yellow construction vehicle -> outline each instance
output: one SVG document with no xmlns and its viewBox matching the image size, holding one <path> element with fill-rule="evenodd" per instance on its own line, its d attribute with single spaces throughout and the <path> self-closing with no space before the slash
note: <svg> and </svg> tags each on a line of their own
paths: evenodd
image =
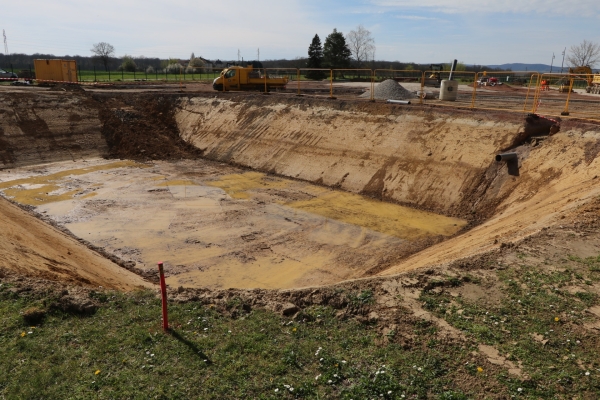
<svg viewBox="0 0 600 400">
<path fill-rule="evenodd" d="M 250 90 L 269 91 L 275 88 L 284 88 L 288 82 L 288 77 L 283 77 L 271 76 L 267 73 L 254 68 L 251 64 L 246 67 L 232 66 L 224 69 L 219 76 L 213 82 L 213 88 L 218 91 L 241 90 Z"/>
<path fill-rule="evenodd" d="M 424 86 L 433 87 L 439 88 L 441 84 L 441 73 L 443 70 L 443 64 L 431 64 L 430 67 L 431 72 L 430 76 L 425 78 L 424 82 Z"/>
<path fill-rule="evenodd" d="M 592 69 L 588 66 L 578 66 L 580 67 L 569 68 L 568 73 L 575 76 L 570 78 L 575 78 L 584 79 L 587 83 L 586 92 L 590 93 L 593 86 L 593 74 Z M 570 79 L 566 78 L 568 79 L 562 83 L 559 87 L 559 92 L 564 93 L 569 92 L 570 86 Z"/>
<path fill-rule="evenodd" d="M 591 84 L 586 89 L 586 93 L 600 94 L 600 74 L 596 74 L 595 76 L 594 74 Z"/>
</svg>

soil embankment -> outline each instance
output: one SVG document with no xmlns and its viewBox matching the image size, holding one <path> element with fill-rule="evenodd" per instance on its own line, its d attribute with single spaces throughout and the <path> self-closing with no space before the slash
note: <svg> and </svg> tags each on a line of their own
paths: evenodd
<svg viewBox="0 0 600 400">
<path fill-rule="evenodd" d="M 244 101 L 233 99 L 192 98 L 181 102 L 181 109 L 175 115 L 182 137 L 202 150 L 205 157 L 321 184 L 328 186 L 450 215 L 464 215 L 469 196 L 480 184 L 481 177 L 493 161 L 497 150 L 508 147 L 523 128 L 522 118 L 517 115 L 494 115 L 458 110 L 437 110 L 429 108 L 403 108 L 387 104 L 360 102 L 353 103 L 322 100 L 290 98 L 285 100 L 261 96 L 250 96 Z"/>
<path fill-rule="evenodd" d="M 600 173 L 598 158 L 600 131 L 597 125 L 575 122 L 563 122 L 560 132 L 535 145 L 524 142 L 530 134 L 540 135 L 525 124 L 520 114 L 443 109 L 417 106 L 403 107 L 379 103 L 336 101 L 322 99 L 245 94 L 191 95 L 123 93 L 119 94 L 43 92 L 20 94 L 4 98 L 0 111 L 0 155 L 4 169 L 53 161 L 105 157 L 141 160 L 168 160 L 202 157 L 252 169 L 306 181 L 442 214 L 468 219 L 474 229 L 415 254 L 391 268 L 387 262 L 376 268 L 369 268 L 367 274 L 400 272 L 423 266 L 443 264 L 499 247 L 503 243 L 519 240 L 559 221 L 561 216 L 598 195 L 597 177 Z M 518 172 L 511 175 L 505 164 L 493 160 L 498 151 L 516 151 L 519 156 Z M 74 182 L 75 187 L 85 187 L 85 182 Z"/>
</svg>

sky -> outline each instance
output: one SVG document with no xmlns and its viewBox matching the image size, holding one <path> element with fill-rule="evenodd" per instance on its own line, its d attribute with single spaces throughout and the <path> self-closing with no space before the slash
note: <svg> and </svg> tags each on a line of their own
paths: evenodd
<svg viewBox="0 0 600 400">
<path fill-rule="evenodd" d="M 446 63 L 456 59 L 467 64 L 492 65 L 508 63 L 537 63 L 561 65 L 563 50 L 587 40 L 600 42 L 600 3 L 596 0 L 502 0 L 277 0 L 226 1 L 182 0 L 155 1 L 151 0 L 105 0 L 101 1 L 81 0 L 22 0 L 4 8 L 0 16 L 0 28 L 6 32 L 9 53 L 72 55 L 91 56 L 92 44 L 106 41 L 115 47 L 117 58 L 124 55 L 188 59 L 191 53 L 208 59 L 238 60 L 238 52 L 244 60 L 289 59 L 307 56 L 308 46 L 316 33 L 323 43 L 334 28 L 345 34 L 361 25 L 370 31 L 376 46 L 375 60 L 423 63 Z"/>
</svg>

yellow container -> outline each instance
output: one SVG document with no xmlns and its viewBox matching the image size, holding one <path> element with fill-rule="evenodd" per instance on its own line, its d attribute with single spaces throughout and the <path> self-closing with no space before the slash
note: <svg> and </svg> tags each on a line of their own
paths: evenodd
<svg viewBox="0 0 600 400">
<path fill-rule="evenodd" d="M 76 60 L 41 59 L 33 60 L 37 81 L 43 81 L 78 82 Z"/>
</svg>

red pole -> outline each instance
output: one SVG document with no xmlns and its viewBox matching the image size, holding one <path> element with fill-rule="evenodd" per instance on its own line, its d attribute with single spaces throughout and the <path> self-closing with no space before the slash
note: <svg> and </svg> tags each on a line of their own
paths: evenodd
<svg viewBox="0 0 600 400">
<path fill-rule="evenodd" d="M 162 301 L 163 326 L 163 329 L 165 332 L 169 330 L 168 320 L 167 299 L 166 285 L 164 275 L 163 266 L 163 262 L 158 262 L 158 266 L 160 278 L 160 282 Z"/>
</svg>

